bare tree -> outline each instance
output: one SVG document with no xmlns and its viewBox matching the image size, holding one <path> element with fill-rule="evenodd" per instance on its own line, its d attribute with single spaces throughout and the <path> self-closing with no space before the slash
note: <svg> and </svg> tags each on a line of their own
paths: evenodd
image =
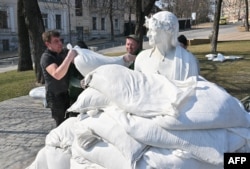
<svg viewBox="0 0 250 169">
<path fill-rule="evenodd" d="M 198 22 L 206 22 L 208 18 L 208 15 L 210 11 L 210 1 L 208 0 L 165 0 L 164 3 L 165 1 L 168 5 L 166 9 L 167 10 L 174 13 L 178 18 L 191 18 L 192 13 L 195 12 L 196 14 L 196 20 L 198 20 Z"/>
<path fill-rule="evenodd" d="M 92 13 L 94 13 L 98 14 L 102 16 L 108 16 L 110 21 L 111 34 L 110 39 L 113 40 L 114 40 L 114 25 L 113 20 L 114 22 L 114 16 L 120 16 L 124 14 L 124 9 L 125 1 L 123 0 L 99 0 L 97 4 L 97 1 L 95 0 L 91 1 L 87 1 L 83 3 L 89 3 L 89 8 Z"/>
<path fill-rule="evenodd" d="M 249 31 L 249 20 L 248 22 L 249 14 L 248 1 L 249 0 L 245 0 L 245 12 L 246 10 L 245 15 L 245 31 Z"/>
<path fill-rule="evenodd" d="M 173 14 L 174 12 L 176 16 L 182 18 L 186 18 L 191 17 L 192 9 L 194 6 L 191 5 L 192 1 L 182 0 L 176 0 L 175 4 L 173 5 L 175 6 L 174 9 Z"/>
<path fill-rule="evenodd" d="M 108 9 L 108 13 L 110 21 L 111 31 L 111 41 L 115 40 L 114 39 L 114 32 L 113 17 L 114 12 L 113 5 L 113 0 L 109 0 L 108 2 L 108 6 L 109 8 Z"/>
<path fill-rule="evenodd" d="M 237 20 L 242 19 L 242 11 L 243 13 L 242 9 L 244 2 L 244 0 L 224 0 L 222 3 L 222 9 L 221 14 L 226 16 L 227 18 L 228 19 L 232 21 L 239 21 Z"/>
<path fill-rule="evenodd" d="M 128 26 L 129 24 L 128 29 L 129 29 L 127 33 L 130 34 L 134 33 L 131 31 L 133 30 L 132 27 L 132 14 L 135 14 L 135 9 L 134 0 L 126 0 L 125 3 L 125 14 L 128 14 Z"/>
<path fill-rule="evenodd" d="M 25 22 L 25 17 L 23 0 L 18 0 L 17 5 L 18 6 L 17 11 L 18 30 L 18 52 L 19 59 L 18 63 L 18 67 L 17 70 L 20 71 L 33 70 L 33 68 L 31 56 L 30 43 L 29 38 L 29 34 L 27 26 Z"/>
<path fill-rule="evenodd" d="M 221 11 L 221 8 L 222 0 L 216 0 L 216 10 L 214 18 L 213 29 L 211 41 L 211 51 L 212 53 L 216 53 L 217 51 L 217 43 L 218 37 L 219 27 L 219 23 Z"/>
<path fill-rule="evenodd" d="M 135 4 L 136 6 L 136 25 L 135 34 L 139 36 L 141 42 L 140 45 L 141 50 L 143 47 L 143 36 L 145 32 L 144 25 L 143 27 L 145 20 L 145 16 L 148 16 L 150 14 L 156 0 L 149 0 L 145 2 L 144 0 L 136 0 Z"/>
<path fill-rule="evenodd" d="M 43 52 L 45 48 L 44 44 L 42 40 L 42 36 L 41 36 L 45 29 L 44 28 L 42 17 L 38 4 L 37 0 L 28 1 L 26 0 L 18 0 L 18 12 L 22 17 L 20 18 L 20 22 L 18 22 L 18 29 L 20 30 L 24 29 L 23 32 L 26 32 L 25 36 L 30 38 L 31 44 L 25 43 L 25 45 L 22 45 L 23 41 L 20 40 L 24 40 L 27 41 L 27 39 L 22 38 L 21 32 L 18 32 L 21 38 L 19 41 L 19 51 L 25 51 L 30 50 L 31 45 L 33 58 L 35 69 L 36 79 L 38 83 L 44 83 L 43 77 L 40 65 L 40 59 Z M 29 65 L 26 65 L 23 60 L 31 60 L 31 56 L 26 54 L 22 52 L 19 56 L 20 61 L 19 68 L 17 69 L 24 70 L 24 67 L 32 66 L 32 62 L 28 62 Z M 27 31 L 28 29 L 28 36 L 26 31 Z M 25 21 L 25 24 L 22 22 Z"/>
</svg>

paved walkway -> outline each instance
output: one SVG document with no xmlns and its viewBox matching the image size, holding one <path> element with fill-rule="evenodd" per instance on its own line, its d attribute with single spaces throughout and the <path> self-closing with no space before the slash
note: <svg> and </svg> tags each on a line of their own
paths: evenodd
<svg viewBox="0 0 250 169">
<path fill-rule="evenodd" d="M 51 116 L 49 109 L 43 108 L 42 101 L 33 99 L 27 96 L 20 97 L 0 102 L 0 165 L 0 169 L 23 169 L 27 167 L 34 159 L 37 153 L 44 145 L 45 137 L 51 129 L 55 128 L 55 123 Z"/>
<path fill-rule="evenodd" d="M 51 116 L 50 110 L 43 107 L 42 101 L 33 99 L 28 96 L 23 96 L 1 102 L 0 103 L 0 169 L 23 169 L 27 167 L 35 158 L 38 151 L 44 146 L 45 138 L 48 132 L 55 127 L 55 123 Z M 246 39 L 250 40 L 250 32 L 235 32 L 235 33 L 228 35 L 219 36 L 219 40 L 239 40 Z M 3 72 L 16 69 L 16 63 L 11 64 L 4 64 L 0 65 L 0 73 Z M 124 45 L 119 47 L 111 48 L 100 51 L 98 52 L 104 53 L 121 52 L 125 50 Z M 149 47 L 146 42 L 144 48 Z"/>
</svg>

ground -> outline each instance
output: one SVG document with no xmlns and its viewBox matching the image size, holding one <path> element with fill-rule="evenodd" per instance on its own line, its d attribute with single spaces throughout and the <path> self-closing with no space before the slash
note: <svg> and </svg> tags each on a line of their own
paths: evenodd
<svg viewBox="0 0 250 169">
<path fill-rule="evenodd" d="M 224 88 L 231 94 L 239 99 L 241 99 L 249 95 L 250 95 L 250 64 L 250 58 L 246 57 L 244 57 L 244 59 L 232 61 L 218 62 L 211 61 L 207 60 L 200 60 L 201 74 L 204 77 L 208 80 L 216 83 Z"/>
</svg>

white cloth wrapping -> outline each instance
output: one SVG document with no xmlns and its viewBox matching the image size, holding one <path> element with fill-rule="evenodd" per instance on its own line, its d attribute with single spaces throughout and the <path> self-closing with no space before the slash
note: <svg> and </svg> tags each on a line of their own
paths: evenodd
<svg viewBox="0 0 250 169">
<path fill-rule="evenodd" d="M 179 116 L 176 118 L 169 116 L 157 116 L 153 118 L 157 124 L 164 128 L 174 130 L 181 130 L 204 129 L 236 127 L 249 127 L 250 116 L 247 114 L 239 100 L 231 96 L 223 89 L 219 87 L 215 84 L 200 78 L 195 89 L 195 94 L 186 98 L 186 101 L 178 106 Z"/>
<path fill-rule="evenodd" d="M 126 159 L 117 148 L 107 142 L 102 141 L 95 143 L 97 144 L 88 150 L 85 150 L 79 146 L 79 145 L 76 140 L 75 140 L 72 146 L 72 157 L 73 159 L 77 158 L 82 157 L 86 158 L 87 160 L 97 164 L 104 167 L 104 168 L 111 169 L 118 169 L 116 168 L 123 169 L 130 169 L 132 168 L 130 162 L 127 160 Z"/>
<path fill-rule="evenodd" d="M 51 146 L 47 146 L 47 145 L 41 149 L 38 153 L 35 160 L 34 161 L 27 169 L 69 169 L 70 167 L 70 163 L 71 153 L 66 152 L 65 153 L 63 149 L 57 147 Z"/>
<path fill-rule="evenodd" d="M 142 160 L 141 161 L 145 163 L 150 165 L 150 167 L 158 169 L 223 169 L 223 166 L 218 166 L 214 165 L 194 159 L 192 156 L 186 156 L 185 152 L 181 150 L 174 150 L 161 148 L 151 147 L 144 155 Z"/>
<path fill-rule="evenodd" d="M 41 87 L 36 87 L 31 90 L 30 89 L 29 96 L 35 99 L 46 99 L 46 95 L 45 86 L 39 86 Z"/>
<path fill-rule="evenodd" d="M 44 107 L 47 107 L 46 94 L 45 86 L 38 86 L 40 87 L 36 87 L 30 90 L 29 95 L 31 97 L 35 99 L 41 99 L 43 102 Z"/>
<path fill-rule="evenodd" d="M 101 98 L 101 102 L 106 104 L 90 117 L 85 114 L 81 114 L 76 118 L 70 118 L 49 133 L 46 139 L 46 146 L 61 148 L 61 152 L 71 154 L 71 160 L 67 159 L 73 165 L 78 167 L 82 166 L 86 167 L 114 169 L 120 168 L 129 169 L 162 168 L 171 168 L 187 169 L 187 165 L 191 168 L 198 168 L 223 169 L 223 152 L 250 152 L 249 144 L 250 142 L 249 128 L 250 120 L 249 114 L 245 111 L 239 101 L 230 95 L 224 90 L 216 85 L 203 79 L 196 80 L 191 78 L 181 82 L 175 81 L 171 82 L 156 74 L 147 75 L 129 70 L 121 66 L 115 65 L 107 65 L 98 68 L 86 76 L 86 82 L 92 90 L 94 94 L 100 94 Z M 42 163 L 45 167 L 54 165 L 52 160 L 48 161 L 44 157 L 37 157 L 32 166 L 41 166 L 36 169 L 42 168 Z M 92 139 L 91 132 L 102 139 L 95 142 L 90 142 L 91 146 L 87 148 L 81 147 L 82 143 Z M 82 101 L 86 103 L 90 100 L 94 106 L 99 103 L 92 100 L 91 92 L 86 96 L 82 97 L 88 101 Z M 85 104 L 79 104 L 79 110 L 83 109 Z M 37 161 L 41 165 L 35 165 Z"/>
<path fill-rule="evenodd" d="M 78 97 L 76 101 L 66 110 L 69 112 L 73 112 L 84 113 L 90 110 L 97 110 L 101 108 L 103 108 L 109 105 L 113 105 L 112 104 L 108 98 L 105 95 L 98 91 L 92 88 L 88 88 L 83 91 L 82 92 Z"/>
<path fill-rule="evenodd" d="M 76 46 L 73 48 L 77 51 L 78 55 L 75 57 L 74 62 L 75 65 L 79 72 L 84 76 L 85 76 L 90 72 L 102 65 L 111 64 L 117 64 L 126 66 L 130 66 L 126 64 L 128 63 L 124 63 L 123 56 L 110 57 L 102 55 L 88 49 L 84 49 L 80 48 L 77 46 Z"/>
<path fill-rule="evenodd" d="M 127 160 L 131 162 L 131 166 L 132 165 L 141 157 L 143 151 L 144 152 L 146 148 L 147 150 L 147 146 L 135 140 L 134 138 L 127 134 L 123 127 L 116 121 L 111 117 L 109 115 L 105 109 L 104 112 L 105 113 L 101 113 L 93 117 L 90 117 L 86 119 L 79 122 L 77 128 L 80 129 L 87 127 L 94 133 L 99 136 L 104 140 L 115 146 Z M 121 113 L 121 110 L 123 113 L 123 110 L 113 107 L 108 111 L 113 111 L 113 113 L 117 113 L 117 114 Z"/>
<path fill-rule="evenodd" d="M 92 163 L 89 161 L 85 159 L 81 156 L 76 157 L 72 156 L 72 158 L 70 160 L 70 169 L 106 169 L 101 166 L 94 163 Z"/>
<path fill-rule="evenodd" d="M 124 113 L 117 113 L 113 111 L 109 110 L 107 113 L 121 123 L 126 130 L 128 134 L 140 142 L 146 145 L 150 145 L 156 147 L 172 149 L 181 149 L 189 152 L 201 161 L 205 161 L 213 164 L 217 164 L 222 165 L 223 161 L 223 152 L 233 152 L 240 148 L 245 144 L 245 139 L 231 132 L 230 132 L 225 129 L 221 129 L 205 130 L 204 129 L 198 130 L 165 130 L 152 120 L 148 118 L 139 117 L 137 116 Z"/>
<path fill-rule="evenodd" d="M 75 126 L 78 120 L 76 119 L 78 118 L 69 118 L 69 119 L 56 128 L 50 131 L 50 132 L 46 137 L 45 144 L 49 146 L 55 147 L 63 149 L 63 151 L 71 153 L 71 146 L 74 140 L 75 136 L 75 132 L 76 128 Z"/>
<path fill-rule="evenodd" d="M 196 77 L 193 78 L 191 77 L 184 82 L 180 81 L 171 82 L 165 77 L 158 74 L 144 74 L 140 72 L 131 70 L 125 67 L 118 65 L 105 65 L 101 66 L 88 74 L 85 78 L 85 84 L 99 91 L 105 95 L 108 99 L 113 101 L 119 107 L 130 113 L 146 117 L 150 116 L 163 115 L 167 115 L 178 116 L 178 110 L 176 109 L 183 99 L 189 95 L 193 90 L 196 84 Z"/>
</svg>

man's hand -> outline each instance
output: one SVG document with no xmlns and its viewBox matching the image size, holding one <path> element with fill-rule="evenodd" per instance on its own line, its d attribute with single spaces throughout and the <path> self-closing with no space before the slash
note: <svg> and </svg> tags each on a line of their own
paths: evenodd
<svg viewBox="0 0 250 169">
<path fill-rule="evenodd" d="M 71 49 L 71 51 L 70 49 L 67 56 L 68 58 L 71 62 L 74 62 L 74 58 L 77 56 L 77 52 L 73 49 Z"/>
<path fill-rule="evenodd" d="M 134 55 L 127 53 L 129 54 L 125 54 L 123 57 L 123 60 L 128 63 L 130 62 L 134 62 L 136 58 L 136 55 Z"/>
<path fill-rule="evenodd" d="M 89 86 L 85 85 L 85 79 L 83 78 L 80 82 L 80 86 L 84 89 L 85 89 Z"/>
</svg>

